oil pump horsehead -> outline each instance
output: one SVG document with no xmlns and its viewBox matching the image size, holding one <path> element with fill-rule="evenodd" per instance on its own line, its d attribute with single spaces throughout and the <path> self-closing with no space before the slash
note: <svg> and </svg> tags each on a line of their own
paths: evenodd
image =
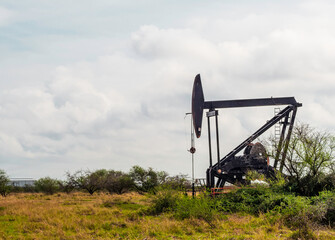
<svg viewBox="0 0 335 240">
<path fill-rule="evenodd" d="M 209 167 L 206 172 L 206 184 L 208 188 L 219 187 L 223 187 L 226 182 L 233 184 L 239 183 L 243 184 L 246 183 L 245 176 L 250 169 L 269 176 L 274 175 L 274 170 L 277 169 L 282 172 L 285 162 L 288 147 L 298 107 L 303 105 L 297 102 L 294 97 L 267 98 L 253 99 L 224 100 L 214 101 L 205 101 L 202 86 L 200 74 L 195 77 L 193 86 L 192 97 L 192 115 L 194 128 L 197 138 L 201 137 L 202 128 L 203 110 L 207 109 L 206 115 L 208 124 L 209 160 Z M 218 121 L 218 109 L 223 108 L 237 108 L 246 107 L 269 106 L 275 105 L 288 105 L 278 113 L 238 146 L 222 158 L 220 158 Z M 263 145 L 259 143 L 253 143 L 253 141 L 270 128 L 277 123 L 282 123 L 281 131 L 273 166 L 269 165 L 269 160 Z M 217 152 L 217 162 L 213 164 L 212 153 L 210 118 L 215 117 Z M 243 155 L 236 155 L 244 149 Z"/>
</svg>

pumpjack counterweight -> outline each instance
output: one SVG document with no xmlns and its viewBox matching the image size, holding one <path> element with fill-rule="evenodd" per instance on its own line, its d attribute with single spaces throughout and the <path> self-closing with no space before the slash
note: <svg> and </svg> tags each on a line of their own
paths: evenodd
<svg viewBox="0 0 335 240">
<path fill-rule="evenodd" d="M 232 184 L 239 183 L 245 183 L 245 175 L 250 169 L 266 175 L 272 175 L 280 162 L 279 170 L 282 171 L 285 161 L 288 145 L 291 135 L 295 119 L 297 108 L 303 105 L 297 102 L 294 97 L 268 98 L 212 101 L 205 101 L 201 82 L 200 73 L 195 78 L 193 87 L 192 98 L 192 111 L 193 123 L 196 135 L 199 139 L 202 131 L 202 121 L 204 109 L 208 109 L 207 115 L 208 121 L 209 161 L 210 163 L 206 173 L 207 187 L 213 188 L 214 186 L 221 187 L 227 182 Z M 235 108 L 246 107 L 269 106 L 275 105 L 288 105 L 254 133 L 224 157 L 220 158 L 219 144 L 218 117 L 218 108 Z M 259 143 L 253 143 L 253 141 L 282 119 L 284 119 L 281 133 L 274 162 L 274 166 L 271 166 L 265 148 Z M 211 133 L 210 120 L 211 117 L 215 117 L 216 127 L 217 154 L 218 160 L 213 166 L 212 155 Z M 237 156 L 236 155 L 244 149 L 243 155 Z M 286 133 L 287 126 L 289 126 L 288 132 Z"/>
</svg>

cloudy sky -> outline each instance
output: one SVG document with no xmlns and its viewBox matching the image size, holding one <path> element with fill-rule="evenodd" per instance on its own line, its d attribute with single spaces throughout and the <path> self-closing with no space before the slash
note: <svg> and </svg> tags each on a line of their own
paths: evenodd
<svg viewBox="0 0 335 240">
<path fill-rule="evenodd" d="M 96 1 L 80 0 L 26 0 L 22 1 L 0 0 L 0 169 L 4 169 L 11 177 L 30 177 L 37 178 L 47 176 L 63 178 L 66 171 L 103 168 L 128 171 L 134 164 L 166 171 L 172 174 L 191 174 L 191 155 L 186 151 L 189 147 L 190 119 L 184 115 L 190 111 L 191 90 L 195 75 L 201 73 L 206 100 L 293 96 L 304 105 L 298 112 L 298 120 L 320 129 L 335 130 L 335 1 L 262 1 L 233 0 L 213 1 L 188 0 L 182 1 L 168 0 L 102 0 Z M 259 108 L 220 110 L 221 154 L 227 153 L 273 115 L 273 107 Z M 205 130 L 202 137 L 196 140 L 196 177 L 204 177 L 208 164 L 207 133 Z"/>
</svg>

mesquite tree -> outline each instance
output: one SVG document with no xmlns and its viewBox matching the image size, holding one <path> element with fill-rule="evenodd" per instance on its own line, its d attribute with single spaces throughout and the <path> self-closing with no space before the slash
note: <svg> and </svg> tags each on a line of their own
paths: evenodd
<svg viewBox="0 0 335 240">
<path fill-rule="evenodd" d="M 335 185 L 334 178 L 335 160 L 335 137 L 328 132 L 319 131 L 306 124 L 299 124 L 294 128 L 284 165 L 284 173 L 289 176 L 289 183 L 288 185 L 291 190 L 303 195 L 316 195 L 320 191 L 327 189 L 333 189 Z"/>
<path fill-rule="evenodd" d="M 90 194 L 93 195 L 95 191 L 102 190 L 104 187 L 106 182 L 107 170 L 103 169 L 99 170 L 92 172 L 88 170 L 86 171 L 80 170 L 73 174 L 67 173 L 67 182 L 73 186 L 75 188 L 85 190 Z"/>
</svg>

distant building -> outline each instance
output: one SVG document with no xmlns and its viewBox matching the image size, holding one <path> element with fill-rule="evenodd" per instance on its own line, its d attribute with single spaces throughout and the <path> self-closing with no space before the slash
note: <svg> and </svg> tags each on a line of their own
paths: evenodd
<svg viewBox="0 0 335 240">
<path fill-rule="evenodd" d="M 11 186 L 22 187 L 29 186 L 33 186 L 36 180 L 35 180 L 31 178 L 11 178 L 9 183 Z"/>
</svg>

